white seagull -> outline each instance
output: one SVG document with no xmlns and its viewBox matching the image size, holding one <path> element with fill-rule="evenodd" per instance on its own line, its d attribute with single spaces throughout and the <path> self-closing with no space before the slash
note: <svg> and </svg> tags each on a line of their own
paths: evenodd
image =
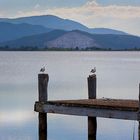
<svg viewBox="0 0 140 140">
<path fill-rule="evenodd" d="M 45 66 L 41 68 L 40 71 L 41 72 L 45 73 L 43 72 L 45 72 Z"/>
<path fill-rule="evenodd" d="M 95 69 L 91 69 L 90 73 L 93 74 L 95 74 L 96 70 L 96 67 L 93 68 Z"/>
</svg>

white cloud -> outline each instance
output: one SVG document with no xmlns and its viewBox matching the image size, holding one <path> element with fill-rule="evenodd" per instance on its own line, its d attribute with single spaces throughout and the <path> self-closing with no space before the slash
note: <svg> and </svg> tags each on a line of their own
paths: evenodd
<svg viewBox="0 0 140 140">
<path fill-rule="evenodd" d="M 12 17 L 12 18 L 21 17 L 30 16 L 41 15 L 45 15 L 48 14 L 44 11 L 46 10 L 39 10 L 25 11 L 21 11 L 21 10 L 17 12 L 17 15 L 13 16 Z"/>
<path fill-rule="evenodd" d="M 5 17 L 6 12 L 4 11 L 0 11 L 0 17 L 6 18 Z"/>
<path fill-rule="evenodd" d="M 71 16 L 75 17 L 75 15 L 79 14 L 85 16 L 85 15 L 88 16 L 96 17 L 97 16 L 107 17 L 118 18 L 133 18 L 140 17 L 140 7 L 132 6 L 119 6 L 115 5 L 103 6 L 99 5 L 94 1 L 90 2 L 88 2 L 84 5 L 80 7 L 68 8 L 55 8 L 47 10 L 50 13 L 58 14 L 58 13 L 66 17 L 68 17 L 68 14 L 71 13 Z"/>
<path fill-rule="evenodd" d="M 91 1 L 90 3 L 89 0 L 86 4 L 80 7 L 68 8 L 54 8 L 46 10 L 42 10 L 38 11 L 34 10 L 26 12 L 23 13 L 26 15 L 36 13 L 40 14 L 41 13 L 46 13 L 53 14 L 57 15 L 62 16 L 65 18 L 69 17 L 69 14 L 71 14 L 70 16 L 74 18 L 78 16 L 83 16 L 94 17 L 99 16 L 104 17 L 121 18 L 133 18 L 140 17 L 140 7 L 132 6 L 116 6 L 118 5 L 102 6 L 98 5 L 95 1 Z M 34 8 L 36 9 L 40 7 L 40 6 L 38 3 Z M 20 16 L 19 14 L 18 16 Z M 20 12 L 19 13 L 20 15 Z"/>
<path fill-rule="evenodd" d="M 97 0 L 88 0 L 86 4 L 87 6 L 92 5 L 98 6 L 97 5 L 99 4 L 95 1 Z"/>
</svg>

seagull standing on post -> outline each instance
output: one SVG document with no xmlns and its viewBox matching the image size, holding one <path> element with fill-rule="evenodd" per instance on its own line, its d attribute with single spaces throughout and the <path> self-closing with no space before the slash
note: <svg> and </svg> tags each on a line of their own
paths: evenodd
<svg viewBox="0 0 140 140">
<path fill-rule="evenodd" d="M 45 66 L 41 68 L 40 71 L 40 72 L 44 73 L 45 71 Z"/>
<path fill-rule="evenodd" d="M 96 67 L 95 66 L 93 70 L 92 68 L 90 72 L 92 76 L 93 75 L 94 75 L 96 71 Z"/>
</svg>

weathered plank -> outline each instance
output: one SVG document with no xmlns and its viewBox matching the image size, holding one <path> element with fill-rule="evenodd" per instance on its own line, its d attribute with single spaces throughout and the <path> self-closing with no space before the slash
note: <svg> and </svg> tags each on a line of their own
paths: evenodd
<svg viewBox="0 0 140 140">
<path fill-rule="evenodd" d="M 111 109 L 122 110 L 137 111 L 138 111 L 139 107 L 139 103 L 138 100 L 132 100 L 116 99 L 81 99 L 77 100 L 61 100 L 47 101 L 47 104 L 56 105 L 60 105 L 69 106 L 84 107 L 93 108 L 91 107 L 98 108 Z"/>
<path fill-rule="evenodd" d="M 137 100 L 116 100 L 112 99 L 108 100 L 104 99 L 91 99 L 89 100 L 72 100 L 56 101 L 40 102 L 36 102 L 35 105 L 35 111 L 39 112 L 50 113 L 54 113 L 70 115 L 88 116 L 93 117 L 97 117 L 114 118 L 119 119 L 134 120 L 138 120 L 138 113 L 139 107 L 138 109 L 139 103 Z"/>
</svg>

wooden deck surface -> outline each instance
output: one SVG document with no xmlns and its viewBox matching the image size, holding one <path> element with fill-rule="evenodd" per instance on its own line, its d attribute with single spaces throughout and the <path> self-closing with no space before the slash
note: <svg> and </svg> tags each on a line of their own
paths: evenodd
<svg viewBox="0 0 140 140">
<path fill-rule="evenodd" d="M 83 107 L 96 108 L 117 109 L 121 110 L 125 109 L 123 110 L 128 110 L 137 111 L 139 107 L 139 104 L 138 100 L 130 100 L 116 99 L 112 99 L 104 98 L 102 99 L 89 99 L 73 100 L 61 100 L 51 101 L 47 101 L 47 104 L 57 105 L 70 106 Z"/>
</svg>

